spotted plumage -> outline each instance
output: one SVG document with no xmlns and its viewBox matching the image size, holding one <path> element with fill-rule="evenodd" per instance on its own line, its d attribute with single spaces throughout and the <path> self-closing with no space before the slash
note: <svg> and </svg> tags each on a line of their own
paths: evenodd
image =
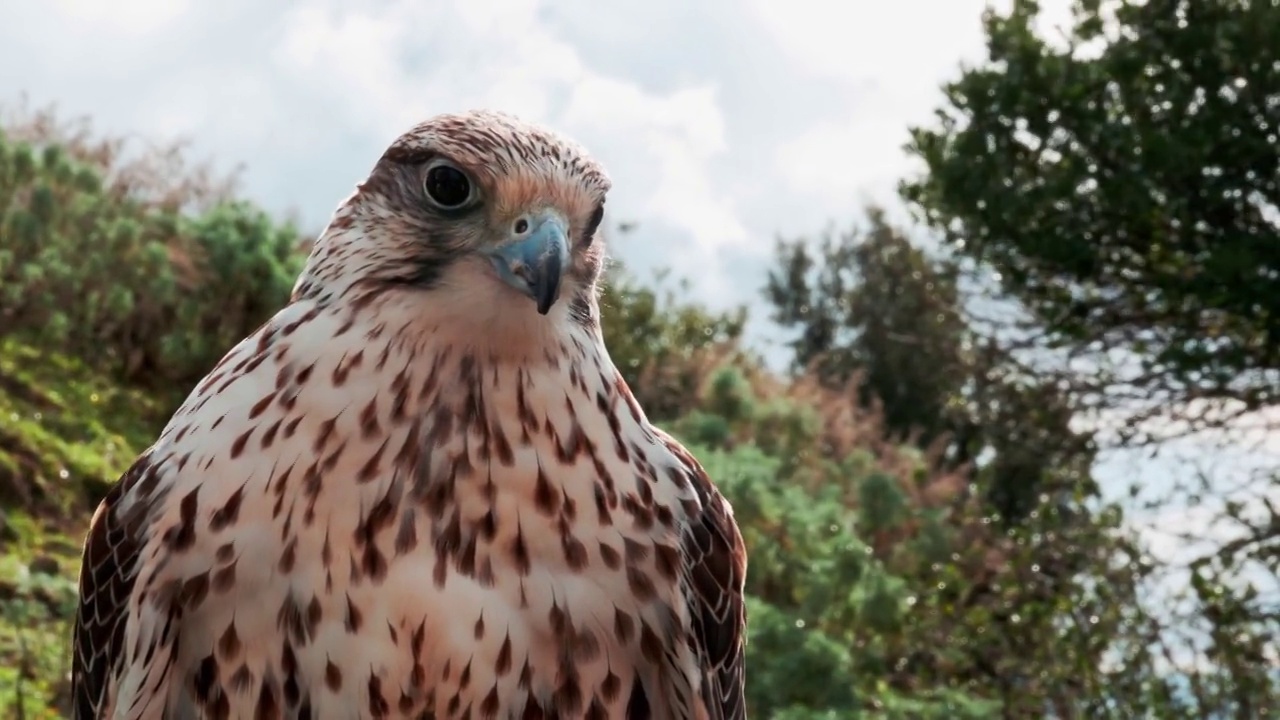
<svg viewBox="0 0 1280 720">
<path fill-rule="evenodd" d="M 395 140 L 317 240 L 289 304 L 226 355 L 179 408 L 154 445 L 139 457 L 96 511 L 86 542 L 74 642 L 74 715 L 77 719 L 282 718 L 743 718 L 745 554 L 730 508 L 690 453 L 650 423 L 615 368 L 601 339 L 596 293 L 605 248 L 598 230 L 609 182 L 603 170 L 573 143 L 504 114 L 479 112 L 434 117 Z"/>
</svg>

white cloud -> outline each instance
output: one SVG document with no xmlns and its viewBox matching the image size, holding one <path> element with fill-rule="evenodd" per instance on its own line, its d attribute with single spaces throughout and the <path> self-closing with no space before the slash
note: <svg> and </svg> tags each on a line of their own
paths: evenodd
<svg viewBox="0 0 1280 720">
<path fill-rule="evenodd" d="M 614 177 L 613 218 L 641 221 L 643 230 L 616 251 L 638 267 L 671 264 L 678 274 L 696 274 L 695 293 L 718 304 L 754 300 L 774 234 L 802 234 L 855 216 L 862 196 L 889 203 L 905 160 L 901 151 L 907 121 L 937 100 L 937 79 L 980 43 L 978 0 L 909 0 L 896 4 L 757 1 L 749 7 L 717 0 L 695 9 L 673 0 L 621 4 L 604 11 L 587 3 L 528 0 L 428 3 L 398 0 L 362 5 L 316 0 L 274 6 L 231 0 L 221 5 L 130 0 L 107 11 L 85 0 L 27 4 L 0 31 L 0 99 L 28 89 L 38 102 L 55 100 L 94 117 L 108 132 L 195 138 L 198 150 L 230 166 L 245 164 L 245 189 L 274 210 L 297 208 L 309 227 L 317 227 L 395 135 L 431 113 L 474 107 L 499 107 L 563 129 L 601 157 Z M 751 282 L 718 268 L 759 266 Z"/>
<path fill-rule="evenodd" d="M 632 152 L 642 152 L 652 178 L 643 188 L 623 188 L 622 192 L 641 198 L 632 212 L 647 220 L 656 220 L 688 232 L 702 250 L 712 250 L 751 239 L 736 213 L 733 200 L 717 186 L 707 167 L 707 161 L 727 150 L 724 120 L 712 87 L 690 88 L 664 96 L 648 95 L 632 84 L 609 78 L 587 77 L 574 88 L 562 117 L 566 125 L 602 139 L 614 133 L 633 139 Z"/>
<path fill-rule="evenodd" d="M 388 139 L 424 117 L 441 111 L 473 107 L 499 107 L 557 127 L 595 149 L 618 178 L 615 204 L 624 214 L 662 221 L 692 237 L 697 245 L 712 248 L 748 238 L 733 210 L 732 199 L 719 192 L 706 164 L 710 157 L 726 150 L 724 122 L 712 87 L 686 87 L 669 92 L 652 92 L 625 78 L 596 72 L 585 66 L 575 49 L 538 21 L 536 3 L 520 2 L 440 8 L 406 2 L 359 9 L 334 5 L 312 5 L 299 8 L 285 21 L 286 35 L 274 57 L 282 71 L 326 107 L 343 117 L 346 124 Z M 419 48 L 431 48 L 434 60 L 415 63 L 409 59 Z"/>
<path fill-rule="evenodd" d="M 73 32 L 104 32 L 119 36 L 142 38 L 160 31 L 188 10 L 191 0 L 117 0 L 110 3 L 104 3 L 97 0 L 54 0 L 48 5 L 64 22 L 64 28 Z"/>
<path fill-rule="evenodd" d="M 272 208 L 299 207 L 307 221 L 317 225 L 393 136 L 426 115 L 468 107 L 500 107 L 563 128 L 605 159 L 616 181 L 614 210 L 673 236 L 635 245 L 640 254 L 654 245 L 702 275 L 706 259 L 722 251 L 760 260 L 775 233 L 802 234 L 855 215 L 860 197 L 889 201 L 906 161 L 901 150 L 907 122 L 922 120 L 939 98 L 937 84 L 955 71 L 956 61 L 981 51 L 980 0 L 906 0 L 896 3 L 752 0 L 748 5 L 716 0 L 695 8 L 672 0 L 619 4 L 604 11 L 588 3 L 533 0 L 421 3 L 396 0 L 359 6 L 324 0 L 266 6 L 235 0 L 216 6 L 183 1 L 125 0 L 105 6 L 85 0 L 21 4 L 0 31 L 0 95 L 32 90 L 38 101 L 56 100 L 92 115 L 111 131 L 194 137 L 202 151 L 232 164 L 247 163 L 247 188 Z M 1061 14 L 1067 0 L 1044 2 L 1050 14 Z"/>
<path fill-rule="evenodd" d="M 852 81 L 879 79 L 888 82 L 893 78 L 936 73 L 941 69 L 951 69 L 959 56 L 971 54 L 981 48 L 980 22 L 981 12 L 987 3 L 983 0 L 902 0 L 890 3 L 853 2 L 838 4 L 822 0 L 753 0 L 749 6 L 764 26 L 770 29 L 785 51 L 813 73 L 829 75 Z"/>
<path fill-rule="evenodd" d="M 896 183 L 917 167 L 904 150 L 910 124 L 931 124 L 931 113 L 941 100 L 941 85 L 957 76 L 959 61 L 976 62 L 985 53 L 981 18 L 989 0 L 902 0 L 892 3 L 831 3 L 824 0 L 753 0 L 748 7 L 782 51 L 810 75 L 835 79 L 851 94 L 861 92 L 861 101 L 854 106 L 801 125 L 791 138 L 779 143 L 772 154 L 778 171 L 798 190 L 821 197 L 825 207 L 836 208 L 868 200 L 892 207 L 897 204 Z M 1040 29 L 1048 29 L 1069 19 L 1069 0 L 1043 0 Z M 994 6 L 1006 10 L 1011 0 L 1003 0 Z"/>
<path fill-rule="evenodd" d="M 902 148 L 907 139 L 907 130 L 900 121 L 878 117 L 870 113 L 848 122 L 829 121 L 813 126 L 777 148 L 774 154 L 778 169 L 792 188 L 821 197 L 833 207 L 842 202 L 851 203 L 865 195 L 870 199 L 885 204 L 893 203 L 895 199 L 893 190 L 907 164 Z M 847 170 L 843 173 L 833 173 L 828 163 L 832 157 L 839 158 Z"/>
</svg>

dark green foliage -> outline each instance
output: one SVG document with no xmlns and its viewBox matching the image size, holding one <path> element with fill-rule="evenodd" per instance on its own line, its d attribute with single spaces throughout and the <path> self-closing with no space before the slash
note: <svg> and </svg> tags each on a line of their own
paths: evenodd
<svg viewBox="0 0 1280 720">
<path fill-rule="evenodd" d="M 801 241 L 778 242 L 778 271 L 771 273 L 764 291 L 778 323 L 798 331 L 792 343 L 795 371 L 812 368 L 827 386 L 839 387 L 854 381 L 859 404 L 879 409 L 885 427 L 894 438 L 909 438 L 921 448 L 933 448 L 948 467 L 976 465 L 982 490 L 1000 517 L 1015 522 L 1032 510 L 1038 495 L 1055 488 L 1089 482 L 1088 470 L 1093 458 L 1091 442 L 1068 427 L 1075 408 L 1053 382 L 1028 377 L 1000 345 L 981 335 L 968 324 L 960 307 L 959 272 L 954 264 L 928 255 L 887 222 L 881 210 L 869 208 L 866 229 L 825 236 L 815 248 Z"/>
<path fill-rule="evenodd" d="M 1136 353 L 1138 367 L 1104 380 L 1127 380 L 1138 397 L 1166 403 L 1200 398 L 1236 400 L 1241 411 L 1274 403 L 1280 360 L 1280 157 L 1280 4 L 1267 0 L 1155 0 L 1117 3 L 1118 27 L 1108 31 L 1098 0 L 1081 2 L 1067 51 L 1050 47 L 1029 28 L 1038 4 L 1021 0 L 1010 15 L 987 15 L 989 60 L 948 85 L 936 128 L 915 128 L 910 149 L 927 164 L 927 175 L 904 185 L 905 194 L 958 251 L 992 265 L 1008 288 L 1042 320 L 1049 343 L 1094 355 L 1124 349 Z"/>
<path fill-rule="evenodd" d="M 835 236 L 827 233 L 815 248 L 801 241 L 778 241 L 778 271 L 770 273 L 764 294 L 774 309 L 773 320 L 799 332 L 791 344 L 797 369 L 815 365 L 821 378 L 839 386 L 857 375 L 859 397 L 864 406 L 876 401 L 883 410 L 886 427 L 901 437 L 914 434 L 922 444 L 929 444 L 947 428 L 948 407 L 958 395 L 964 380 L 962 350 L 964 325 L 957 310 L 958 296 L 954 272 L 930 259 L 887 222 L 881 209 L 869 208 L 866 227 Z"/>
<path fill-rule="evenodd" d="M 166 403 L 135 389 L 121 386 L 116 378 L 101 375 L 80 361 L 0 337 L 0 717 L 67 718 L 68 641 L 84 527 L 97 500 L 152 439 L 164 415 Z"/>
<path fill-rule="evenodd" d="M 185 232 L 191 239 L 197 266 L 196 279 L 183 293 L 177 323 L 182 330 L 165 337 L 162 347 L 169 361 L 191 369 L 201 377 L 219 357 L 286 303 L 305 256 L 300 251 L 298 231 L 291 226 L 275 223 L 262 210 L 242 202 L 227 202 L 183 223 Z"/>
<path fill-rule="evenodd" d="M 820 717 L 821 709 L 831 712 L 853 707 L 855 701 L 851 659 L 849 649 L 823 633 L 807 629 L 797 621 L 796 617 L 753 597 L 747 607 L 751 619 L 749 643 L 752 660 L 752 679 L 748 686 L 748 705 L 760 717 Z M 766 658 L 785 658 L 785 662 L 769 662 Z"/>
<path fill-rule="evenodd" d="M 182 165 L 176 155 L 152 150 L 139 161 L 124 161 L 119 143 L 93 143 L 52 123 L 46 114 L 10 122 L 0 136 L 0 661 L 0 717 L 65 718 L 68 629 L 82 530 L 98 500 L 142 448 L 151 442 L 172 407 L 227 350 L 284 304 L 302 261 L 296 231 L 253 206 L 224 196 L 199 172 L 169 174 Z"/>
<path fill-rule="evenodd" d="M 924 718 L 1034 716 L 1048 706 L 1074 711 L 1111 700 L 1112 671 L 1102 666 L 1114 638 L 1129 637 L 1136 590 L 1133 566 L 1112 566 L 1126 546 L 1117 531 L 1119 513 L 1106 512 L 1096 521 L 1084 522 L 1055 503 L 1039 502 L 1018 530 L 1003 532 L 972 503 L 964 502 L 965 476 L 930 468 L 918 451 L 878 441 L 884 434 L 873 416 L 860 413 L 845 392 L 816 390 L 801 383 L 768 400 L 744 393 L 731 407 L 755 408 L 732 419 L 702 409 L 676 421 L 672 427 L 691 447 L 732 503 L 749 549 L 751 707 L 755 717 L 885 717 Z M 764 425 L 790 413 L 815 419 L 786 425 L 793 437 L 772 439 L 778 447 L 817 447 L 802 457 L 770 454 L 749 438 L 771 438 Z M 730 370 L 714 373 L 698 403 L 705 409 L 729 382 Z M 1144 669 L 1143 688 L 1161 681 Z"/>
<path fill-rule="evenodd" d="M 45 348 L 68 353 L 116 374 L 122 381 L 160 388 L 187 387 L 205 373 L 222 354 L 285 303 L 301 262 L 296 230 L 270 220 L 262 211 L 240 202 L 215 203 L 195 214 L 181 198 L 148 199 L 143 193 L 131 193 L 106 177 L 117 169 L 110 164 L 94 165 L 58 144 L 39 144 L 0 137 L 0 333 L 37 340 Z"/>
<path fill-rule="evenodd" d="M 902 185 L 904 195 L 955 252 L 987 269 L 1033 318 L 1013 334 L 1040 358 L 1073 359 L 1072 372 L 1060 376 L 1068 396 L 1129 420 L 1118 430 L 1122 442 L 1156 444 L 1163 435 L 1211 429 L 1232 440 L 1241 422 L 1271 424 L 1280 380 L 1280 4 L 1271 0 L 1161 0 L 1076 3 L 1074 26 L 1064 29 L 1065 48 L 1032 32 L 1039 5 L 1023 0 L 1007 12 L 986 15 L 988 58 L 947 85 L 935 126 L 914 128 L 909 150 L 925 163 L 926 172 Z M 1273 465 L 1247 477 L 1229 477 L 1230 468 L 1214 467 L 1204 485 L 1189 494 L 1202 518 L 1213 517 L 1217 528 L 1185 543 L 1201 555 L 1177 575 L 1159 616 L 1163 629 L 1148 626 L 1146 644 L 1133 639 L 1117 645 L 1130 667 L 1149 667 L 1178 655 L 1186 674 L 1165 670 L 1162 684 L 1137 686 L 1118 676 L 1110 692 L 1169 717 L 1260 717 L 1275 711 L 1280 685 L 1275 652 L 1280 636 L 1275 579 L 1280 570 L 1280 530 L 1274 500 L 1280 477 Z M 1063 425 L 1082 406 L 1062 405 L 1021 378 L 1017 405 Z M 1036 445 L 1014 454 L 1012 473 L 1035 472 Z M 1188 669 L 1190 653 L 1204 659 L 1195 671 Z M 1087 559 L 1063 556 L 1074 567 Z"/>
</svg>

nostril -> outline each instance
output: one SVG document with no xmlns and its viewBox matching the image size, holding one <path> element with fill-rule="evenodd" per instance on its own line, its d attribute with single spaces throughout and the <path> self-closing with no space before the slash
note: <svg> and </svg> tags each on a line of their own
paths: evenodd
<svg viewBox="0 0 1280 720">
<path fill-rule="evenodd" d="M 514 228 L 515 234 L 521 234 L 525 233 L 529 229 L 529 223 L 525 218 L 521 218 L 516 221 Z"/>
</svg>

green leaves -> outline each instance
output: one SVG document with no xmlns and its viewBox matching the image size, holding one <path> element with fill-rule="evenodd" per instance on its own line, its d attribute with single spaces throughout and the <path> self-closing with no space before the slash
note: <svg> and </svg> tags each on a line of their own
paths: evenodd
<svg viewBox="0 0 1280 720">
<path fill-rule="evenodd" d="M 821 717 L 820 711 L 836 713 L 855 707 L 855 685 L 849 648 L 819 630 L 805 626 L 803 619 L 751 596 L 748 600 L 749 634 L 748 641 L 750 681 L 747 686 L 749 707 L 755 717 Z"/>
<path fill-rule="evenodd" d="M 1097 2 L 1080 4 L 1067 50 L 1049 45 L 1029 29 L 1037 5 L 1017 2 L 1011 14 L 988 17 L 988 61 L 949 84 L 936 127 L 913 129 L 910 151 L 927 163 L 927 174 L 903 184 L 903 193 L 959 252 L 988 263 L 1003 275 L 1004 285 L 1044 321 L 1051 344 L 1078 349 L 1132 349 L 1144 365 L 1138 384 L 1185 396 L 1232 398 L 1256 405 L 1274 396 L 1272 381 L 1246 373 L 1280 366 L 1280 225 L 1273 216 L 1280 197 L 1280 154 L 1275 152 L 1280 116 L 1280 6 L 1270 2 L 1153 0 L 1115 4 L 1119 25 L 1108 29 Z"/>
<path fill-rule="evenodd" d="M 1019 664 L 1009 639 L 1054 637 L 1062 615 L 1055 600 L 1069 591 L 1046 592 L 1036 583 L 1008 578 L 1012 570 L 991 560 L 1008 553 L 1004 535 L 963 504 L 949 502 L 946 489 L 954 479 L 929 467 L 916 451 L 887 444 L 849 442 L 854 449 L 841 456 L 842 443 L 822 439 L 847 418 L 853 399 L 833 389 L 815 395 L 800 385 L 770 391 L 751 387 L 737 367 L 712 370 L 693 411 L 669 424 L 699 458 L 733 506 L 749 551 L 749 700 L 752 716 L 765 718 L 878 717 L 928 718 L 983 717 L 1002 705 L 1016 711 L 1041 704 L 1058 673 L 1057 657 L 1033 660 L 1025 669 L 1045 675 L 1015 697 L 1000 697 L 1004 675 Z M 1093 663 L 1098 651 L 1089 650 L 1082 662 Z M 997 591 L 989 589 L 1007 577 L 1007 584 Z M 1027 557 L 1044 557 L 1038 546 Z M 1008 628 L 1009 615 L 1020 619 Z"/>
<path fill-rule="evenodd" d="M 1153 416 L 1195 429 L 1229 427 L 1242 413 L 1275 408 L 1280 376 L 1280 101 L 1280 3 L 1254 0 L 1124 0 L 1112 3 L 1080 0 L 1061 40 L 1036 35 L 1037 3 L 1015 1 L 1009 11 L 986 16 L 988 58 L 948 83 L 933 126 L 913 128 L 909 151 L 925 162 L 925 173 L 902 184 L 903 195 L 959 256 L 991 271 L 1034 320 L 1021 326 L 1024 357 L 1071 359 L 1067 400 L 1085 399 L 1101 413 L 1130 419 L 1121 440 L 1152 441 L 1139 422 Z M 1028 514 L 1044 531 L 1038 536 L 1027 525 L 1009 528 L 1017 549 L 1010 565 L 1040 569 L 1024 579 L 1047 592 L 1061 592 L 1063 579 L 1088 568 L 1098 579 L 1059 597 L 1092 610 L 1040 607 L 1060 614 L 1060 648 L 1107 648 L 1124 672 L 1102 672 L 1082 662 L 1080 672 L 1068 678 L 1099 712 L 1119 706 L 1164 717 L 1257 716 L 1273 703 L 1279 679 L 1255 649 L 1275 642 L 1279 627 L 1274 600 L 1259 600 L 1253 576 L 1273 577 L 1278 534 L 1250 506 L 1265 506 L 1278 481 L 1274 470 L 1247 480 L 1253 502 L 1221 501 L 1222 525 L 1240 530 L 1230 542 L 1216 529 L 1203 538 L 1220 548 L 1192 566 L 1184 604 L 1149 615 L 1128 603 L 1152 581 L 1152 562 L 1118 532 L 1118 512 L 1106 506 L 1083 523 L 1091 442 L 1066 432 L 1074 408 L 1035 384 L 1018 381 L 986 422 L 1031 418 L 1070 441 L 1059 446 L 1012 432 L 993 445 L 997 459 L 977 473 L 1026 479 L 1002 484 L 999 504 Z M 1049 474 L 1076 493 L 1074 501 L 1048 508 L 1033 490 Z M 1020 627 L 1033 616 L 1018 612 Z"/>
<path fill-rule="evenodd" d="M 187 387 L 207 371 L 225 350 L 260 324 L 285 302 L 303 259 L 297 248 L 297 230 L 271 220 L 260 210 L 242 202 L 213 203 L 201 213 L 187 214 L 175 209 L 188 204 L 169 196 L 157 201 L 141 190 L 104 181 L 104 175 L 121 172 L 118 167 L 87 164 L 56 142 L 38 146 L 7 139 L 0 146 L 0 332 L 30 339 L 112 370 L 122 381 L 172 387 Z"/>
<path fill-rule="evenodd" d="M 873 472 L 858 482 L 858 526 L 871 534 L 897 527 L 907 511 L 906 498 L 896 479 L 879 472 Z"/>
</svg>

